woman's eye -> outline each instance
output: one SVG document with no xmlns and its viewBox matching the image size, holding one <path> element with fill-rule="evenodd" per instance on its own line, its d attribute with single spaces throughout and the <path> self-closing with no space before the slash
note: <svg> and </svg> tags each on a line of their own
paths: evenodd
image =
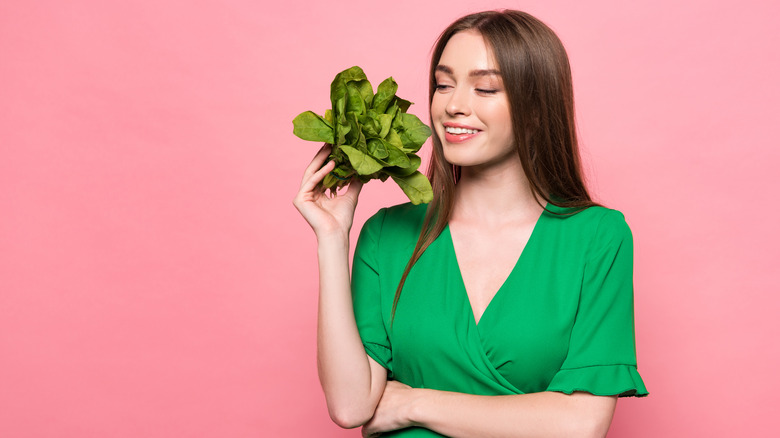
<svg viewBox="0 0 780 438">
<path fill-rule="evenodd" d="M 437 84 L 435 88 L 438 91 L 444 91 L 452 87 L 450 85 L 438 84 Z"/>
<path fill-rule="evenodd" d="M 477 92 L 483 94 L 495 94 L 499 91 L 496 89 L 476 89 Z"/>
</svg>

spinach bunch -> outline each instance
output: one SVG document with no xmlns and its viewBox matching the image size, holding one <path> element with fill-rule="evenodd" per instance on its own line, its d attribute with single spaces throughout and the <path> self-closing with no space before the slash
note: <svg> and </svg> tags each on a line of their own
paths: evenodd
<svg viewBox="0 0 780 438">
<path fill-rule="evenodd" d="M 326 110 L 324 116 L 320 116 L 311 111 L 302 112 L 293 121 L 294 128 L 293 133 L 301 139 L 328 143 L 333 146 L 329 159 L 335 162 L 336 168 L 323 179 L 322 186 L 332 192 L 345 185 L 354 177 L 365 183 L 372 179 L 386 180 L 390 177 L 398 184 L 413 204 L 430 202 L 433 195 L 430 183 L 426 176 L 418 171 L 422 159 L 415 154 L 431 134 L 430 128 L 413 115 L 406 112 L 412 103 L 396 96 L 397 84 L 390 76 L 378 86 L 375 94 L 361 67 L 355 66 L 338 73 L 331 84 L 330 94 L 332 109 Z"/>
</svg>

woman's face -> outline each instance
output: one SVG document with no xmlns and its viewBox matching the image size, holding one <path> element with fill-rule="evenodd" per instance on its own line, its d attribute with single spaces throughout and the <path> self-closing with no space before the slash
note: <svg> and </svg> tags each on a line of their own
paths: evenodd
<svg viewBox="0 0 780 438">
<path fill-rule="evenodd" d="M 505 162 L 510 157 L 518 158 L 512 130 L 509 103 L 498 68 L 491 51 L 480 34 L 475 31 L 464 31 L 453 35 L 446 45 L 435 71 L 436 88 L 431 104 L 431 115 L 435 130 L 442 143 L 444 157 L 449 163 L 461 166 L 489 166 Z"/>
</svg>

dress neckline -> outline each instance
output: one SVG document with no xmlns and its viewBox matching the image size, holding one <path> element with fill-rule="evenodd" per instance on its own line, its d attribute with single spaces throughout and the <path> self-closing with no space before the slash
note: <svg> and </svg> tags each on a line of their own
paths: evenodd
<svg viewBox="0 0 780 438">
<path fill-rule="evenodd" d="M 455 250 L 449 223 L 447 223 L 442 233 L 446 233 L 447 239 L 449 244 L 448 249 L 452 255 L 452 259 L 459 278 L 460 292 L 464 299 L 471 322 L 478 328 L 492 307 L 502 293 L 506 286 L 519 269 L 524 258 L 527 258 L 526 254 L 529 248 L 538 239 L 540 224 L 544 219 L 551 204 L 548 203 L 537 219 L 531 233 L 515 263 L 507 276 L 491 298 L 479 319 L 476 318 L 473 307 L 466 288 L 459 262 L 458 263 L 457 254 Z"/>
</svg>

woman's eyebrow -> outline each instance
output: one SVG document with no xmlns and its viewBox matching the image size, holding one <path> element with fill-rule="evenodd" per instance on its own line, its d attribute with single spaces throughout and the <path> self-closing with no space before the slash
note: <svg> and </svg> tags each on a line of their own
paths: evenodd
<svg viewBox="0 0 780 438">
<path fill-rule="evenodd" d="M 482 69 L 480 70 L 473 70 L 469 72 L 469 76 L 471 77 L 494 76 L 499 76 L 500 78 L 501 74 L 500 71 L 496 69 Z"/>
<path fill-rule="evenodd" d="M 469 77 L 497 76 L 501 76 L 500 70 L 495 69 L 477 69 L 469 72 Z M 436 66 L 435 71 L 444 73 L 450 75 L 454 75 L 453 71 L 451 67 L 444 65 L 440 64 Z"/>
<path fill-rule="evenodd" d="M 440 64 L 436 66 L 435 71 L 436 72 L 441 72 L 449 75 L 453 75 L 453 70 L 449 67 L 445 65 Z"/>
</svg>

